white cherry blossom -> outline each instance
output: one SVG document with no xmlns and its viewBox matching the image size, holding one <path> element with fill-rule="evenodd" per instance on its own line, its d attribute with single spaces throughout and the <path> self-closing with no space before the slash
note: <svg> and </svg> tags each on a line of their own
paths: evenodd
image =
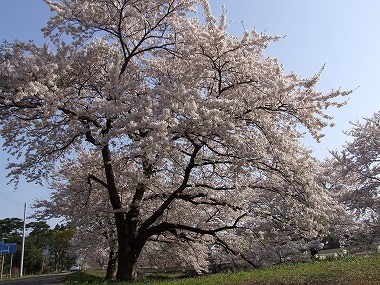
<svg viewBox="0 0 380 285">
<path fill-rule="evenodd" d="M 54 41 L 52 47 L 38 47 L 32 43 L 2 44 L 0 60 L 0 114 L 1 134 L 5 140 L 4 146 L 14 158 L 9 165 L 11 177 L 16 183 L 22 175 L 29 181 L 51 181 L 58 192 L 67 188 L 84 190 L 84 184 L 89 183 L 105 193 L 87 200 L 93 206 L 102 201 L 105 213 L 112 213 L 118 240 L 118 269 L 116 277 L 121 280 L 132 280 L 136 275 L 136 264 L 153 239 L 162 242 L 173 239 L 178 247 L 191 252 L 190 247 L 202 247 L 207 242 L 215 242 L 235 254 L 245 248 L 229 241 L 237 238 L 236 229 L 246 229 L 258 219 L 278 220 L 277 226 L 293 229 L 300 236 L 314 237 L 325 227 L 326 207 L 332 209 L 329 197 L 315 181 L 316 165 L 310 151 L 303 148 L 298 140 L 304 135 L 299 129 L 304 128 L 317 140 L 322 136 L 321 131 L 331 119 L 325 112 L 327 107 L 343 105 L 334 98 L 351 93 L 339 90 L 324 94 L 314 89 L 320 73 L 305 79 L 294 73 L 286 74 L 279 60 L 264 56 L 265 47 L 280 38 L 255 31 L 244 31 L 241 39 L 228 33 L 225 15 L 220 22 L 213 15 L 206 0 L 139 0 L 131 1 L 109 0 L 65 0 L 57 2 L 45 0 L 56 14 L 48 23 L 44 33 Z M 59 186 L 51 177 L 64 177 Z M 83 157 L 88 156 L 92 159 L 84 163 Z"/>
</svg>

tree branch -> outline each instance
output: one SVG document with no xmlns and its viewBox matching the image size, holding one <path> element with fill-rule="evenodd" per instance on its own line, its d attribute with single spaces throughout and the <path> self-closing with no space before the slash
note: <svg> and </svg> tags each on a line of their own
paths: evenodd
<svg viewBox="0 0 380 285">
<path fill-rule="evenodd" d="M 95 181 L 103 186 L 107 189 L 108 189 L 108 184 L 103 181 L 97 177 L 91 174 L 88 174 L 88 178 L 89 180 L 91 179 Z"/>
<path fill-rule="evenodd" d="M 141 225 L 140 232 L 143 233 L 162 215 L 169 206 L 178 196 L 181 193 L 185 190 L 188 185 L 188 180 L 189 182 L 191 172 L 195 165 L 195 159 L 198 153 L 202 147 L 204 145 L 197 145 L 193 143 L 194 147 L 194 149 L 189 161 L 189 162 L 185 170 L 184 177 L 180 186 L 168 196 L 168 197 L 161 205 L 150 217 L 146 219 L 144 223 Z"/>
<path fill-rule="evenodd" d="M 147 238 L 151 237 L 151 236 L 155 235 L 168 231 L 178 230 L 182 230 L 199 234 L 204 235 L 216 236 L 217 233 L 220 232 L 233 229 L 239 228 L 238 224 L 241 219 L 248 215 L 247 213 L 243 213 L 243 214 L 236 218 L 235 223 L 229 226 L 228 225 L 217 228 L 211 229 L 204 229 L 187 225 L 164 222 L 150 228 L 146 231 Z"/>
</svg>

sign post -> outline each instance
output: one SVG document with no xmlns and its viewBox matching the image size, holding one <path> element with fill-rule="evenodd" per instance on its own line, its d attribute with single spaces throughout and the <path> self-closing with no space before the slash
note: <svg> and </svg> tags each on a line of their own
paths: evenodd
<svg viewBox="0 0 380 285">
<path fill-rule="evenodd" d="M 4 279 L 3 278 L 4 261 L 5 254 L 11 254 L 13 259 L 13 253 L 15 253 L 17 249 L 17 243 L 2 243 L 4 242 L 0 243 L 0 253 L 2 256 L 2 263 L 1 267 L 0 280 Z"/>
<path fill-rule="evenodd" d="M 12 276 L 12 272 L 13 262 L 13 252 L 11 255 L 10 267 L 9 272 L 9 278 L 13 277 Z"/>
<path fill-rule="evenodd" d="M 1 267 L 0 280 L 4 279 L 3 278 L 3 274 L 4 264 L 4 256 L 2 253 L 2 263 Z"/>
<path fill-rule="evenodd" d="M 1 268 L 0 280 L 2 280 L 3 265 L 4 262 L 3 255 L 1 255 L 2 259 Z M 4 240 L 0 240 L 0 246 L 4 244 Z"/>
</svg>

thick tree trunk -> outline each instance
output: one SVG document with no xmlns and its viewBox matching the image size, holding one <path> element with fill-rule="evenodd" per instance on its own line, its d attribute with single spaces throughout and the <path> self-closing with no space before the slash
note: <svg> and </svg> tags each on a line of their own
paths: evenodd
<svg viewBox="0 0 380 285">
<path fill-rule="evenodd" d="M 118 268 L 116 276 L 116 279 L 123 281 L 131 281 L 136 279 L 137 275 L 137 262 L 145 243 L 146 239 L 142 237 L 136 237 L 133 232 L 129 232 L 125 229 L 121 231 L 122 235 L 126 234 L 126 238 L 122 238 L 118 239 L 119 250 L 118 251 Z"/>
<path fill-rule="evenodd" d="M 120 248 L 119 250 L 118 269 L 116 277 L 118 280 L 127 281 L 131 281 L 136 279 L 137 275 L 137 271 L 136 264 L 138 256 L 138 254 L 134 253 L 129 246 L 126 246 L 123 253 L 120 253 Z"/>
<path fill-rule="evenodd" d="M 135 239 L 136 224 L 130 216 L 128 219 L 122 209 L 122 205 L 119 194 L 117 190 L 112 164 L 111 152 L 107 144 L 102 150 L 102 154 L 107 182 L 107 188 L 111 204 L 114 211 L 115 222 L 117 230 L 118 252 L 117 260 L 118 260 L 116 279 L 123 281 L 132 281 L 137 277 L 136 262 L 141 251 L 143 242 Z M 135 198 L 138 199 L 141 195 L 141 188 Z M 131 213 L 135 215 L 139 213 L 134 208 Z"/>
<path fill-rule="evenodd" d="M 128 236 L 126 231 L 126 227 L 122 227 L 118 226 L 118 223 L 116 222 L 118 230 L 118 267 L 116 276 L 117 280 L 124 281 L 133 280 L 132 275 L 128 272 L 128 262 L 130 250 L 128 244 Z"/>
<path fill-rule="evenodd" d="M 118 265 L 118 269 L 116 277 L 118 280 L 125 281 L 131 281 L 136 279 L 137 275 L 137 262 L 140 254 L 145 243 L 144 239 L 140 238 L 140 239 L 135 237 L 133 232 L 128 233 L 128 230 L 124 231 L 129 235 L 126 239 L 119 239 Z"/>
<path fill-rule="evenodd" d="M 117 254 L 114 249 L 111 248 L 109 253 L 109 257 L 108 261 L 106 274 L 105 279 L 108 280 L 112 280 L 116 275 Z"/>
</svg>

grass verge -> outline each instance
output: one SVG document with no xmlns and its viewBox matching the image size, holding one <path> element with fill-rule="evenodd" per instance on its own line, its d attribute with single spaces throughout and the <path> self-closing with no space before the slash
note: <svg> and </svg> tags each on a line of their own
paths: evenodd
<svg viewBox="0 0 380 285">
<path fill-rule="evenodd" d="M 141 285 L 291 285 L 357 285 L 380 285 L 380 253 L 375 255 L 359 256 L 354 256 L 335 261 L 303 263 L 292 265 L 284 265 L 246 272 L 208 275 L 200 277 L 181 279 L 160 280 L 148 279 L 138 280 L 131 283 L 121 282 L 106 282 L 103 278 L 104 275 L 98 271 L 90 271 L 73 273 L 68 278 L 65 285 L 95 284 L 113 284 L 122 285 L 126 284 Z"/>
</svg>

